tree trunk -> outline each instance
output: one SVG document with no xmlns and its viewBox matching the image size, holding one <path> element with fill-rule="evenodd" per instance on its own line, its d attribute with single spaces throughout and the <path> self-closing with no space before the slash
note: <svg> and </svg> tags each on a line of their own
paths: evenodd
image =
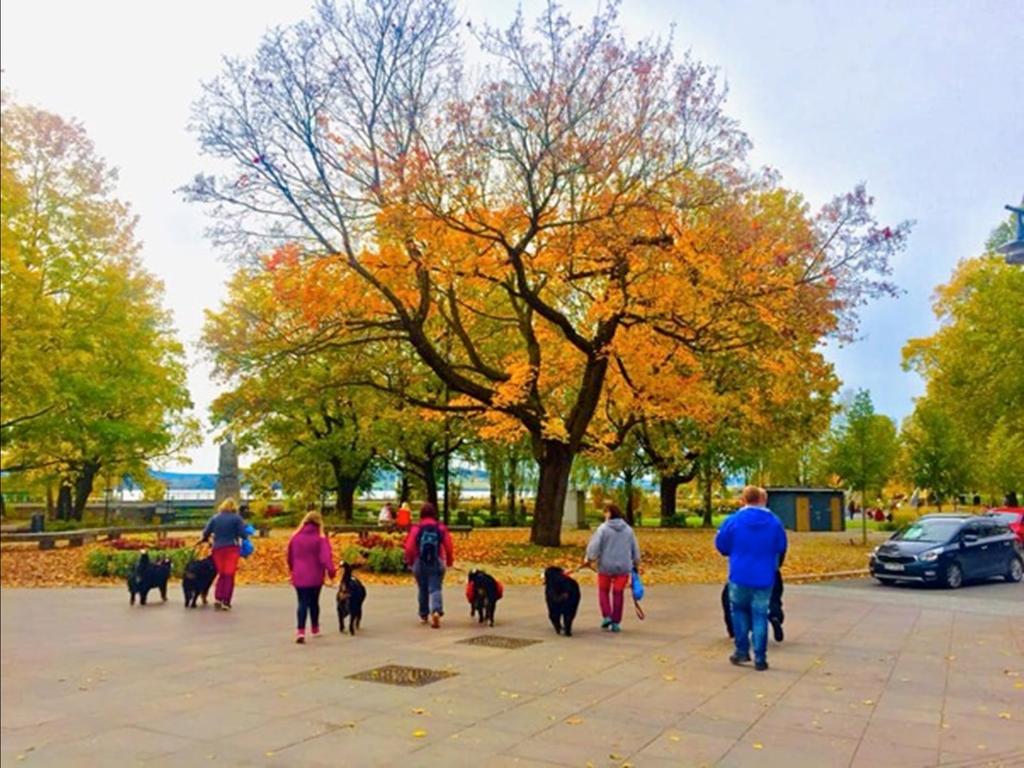
<svg viewBox="0 0 1024 768">
<path fill-rule="evenodd" d="M 398 489 L 399 503 L 409 501 L 410 488 L 410 484 L 407 472 L 403 469 L 400 474 L 400 479 Z"/>
<path fill-rule="evenodd" d="M 706 460 L 701 472 L 701 481 L 703 488 L 704 501 L 703 520 L 703 526 L 707 528 L 713 527 L 713 483 L 714 475 L 710 460 Z"/>
<path fill-rule="evenodd" d="M 423 479 L 426 491 L 427 501 L 434 505 L 437 510 L 439 496 L 437 479 L 435 471 L 433 457 L 423 466 Z"/>
<path fill-rule="evenodd" d="M 513 452 L 509 457 L 508 492 L 508 510 L 509 516 L 514 522 L 516 518 L 516 492 L 517 490 L 516 481 L 519 459 Z"/>
<path fill-rule="evenodd" d="M 358 478 L 346 477 L 338 477 L 335 509 L 346 523 L 353 521 L 354 505 L 354 499 L 358 483 Z"/>
<path fill-rule="evenodd" d="M 54 500 L 52 482 L 47 482 L 46 487 L 46 519 L 53 519 L 55 512 L 55 504 Z"/>
<path fill-rule="evenodd" d="M 1015 491 L 1011 491 L 1006 494 L 1005 498 L 1006 506 L 1015 507 L 1019 506 L 1017 493 Z"/>
<path fill-rule="evenodd" d="M 631 527 L 635 527 L 635 514 L 633 494 L 633 472 L 628 469 L 623 472 L 625 503 L 625 517 L 627 522 Z"/>
<path fill-rule="evenodd" d="M 539 476 L 533 523 L 531 533 L 531 543 L 543 546 L 560 546 L 560 537 L 563 513 L 567 488 L 572 465 L 573 454 L 569 446 L 561 442 L 544 439 L 539 464 Z"/>
<path fill-rule="evenodd" d="M 336 493 L 335 504 L 335 510 L 345 522 L 351 522 L 353 518 L 355 493 L 362 471 L 354 476 L 348 474 L 344 471 L 340 457 L 332 457 L 329 461 L 334 478 L 334 484 Z"/>
<path fill-rule="evenodd" d="M 83 514 L 93 487 L 94 480 L 100 468 L 100 463 L 96 461 L 87 461 L 84 465 L 80 474 L 76 479 L 74 486 L 74 491 L 75 495 L 73 509 L 73 515 L 75 520 L 82 521 Z"/>
<path fill-rule="evenodd" d="M 676 501 L 676 495 L 680 482 L 679 475 L 674 473 L 673 474 L 660 476 L 659 481 L 660 511 L 662 527 L 668 526 L 675 517 L 677 508 Z"/>
<path fill-rule="evenodd" d="M 491 519 L 499 517 L 499 503 L 506 485 L 503 450 L 495 448 L 485 450 L 485 464 L 488 476 L 490 496 L 489 501 L 489 511 Z"/>
<path fill-rule="evenodd" d="M 72 511 L 72 488 L 68 481 L 62 479 L 58 492 L 56 512 L 56 519 L 66 521 L 71 519 Z"/>
</svg>

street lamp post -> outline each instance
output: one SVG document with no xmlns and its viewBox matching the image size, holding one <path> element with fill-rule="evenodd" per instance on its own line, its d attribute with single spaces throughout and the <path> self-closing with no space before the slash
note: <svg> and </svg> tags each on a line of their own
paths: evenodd
<svg viewBox="0 0 1024 768">
<path fill-rule="evenodd" d="M 1008 205 L 1004 207 L 1016 215 L 1016 225 L 1015 238 L 998 247 L 997 251 L 1005 255 L 1007 264 L 1024 265 L 1024 200 L 1022 200 L 1021 208 Z"/>
</svg>

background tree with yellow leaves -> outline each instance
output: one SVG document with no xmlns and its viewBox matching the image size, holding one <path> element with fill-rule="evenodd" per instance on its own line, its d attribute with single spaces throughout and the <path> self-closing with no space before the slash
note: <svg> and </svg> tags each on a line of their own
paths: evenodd
<svg viewBox="0 0 1024 768">
<path fill-rule="evenodd" d="M 980 488 L 996 500 L 1016 504 L 1024 490 L 1024 339 L 1024 268 L 1006 263 L 994 248 L 1006 240 L 1010 228 L 1004 224 L 994 231 L 982 256 L 961 261 L 948 283 L 937 288 L 934 309 L 941 326 L 931 337 L 910 340 L 904 348 L 904 367 L 917 371 L 926 381 L 926 392 L 907 421 L 906 462 L 914 482 L 943 496 Z"/>
<path fill-rule="evenodd" d="M 57 513 L 63 518 L 80 518 L 98 477 L 144 476 L 149 460 L 174 455 L 197 440 L 197 427 L 188 414 L 191 405 L 185 383 L 184 351 L 174 335 L 170 314 L 161 307 L 162 285 L 142 268 L 133 231 L 135 222 L 127 206 L 113 196 L 116 174 L 100 160 L 81 126 L 52 114 L 14 103 L 4 96 L 2 119 L 2 339 L 0 349 L 3 393 L 0 420 L 3 471 L 58 485 Z"/>
</svg>

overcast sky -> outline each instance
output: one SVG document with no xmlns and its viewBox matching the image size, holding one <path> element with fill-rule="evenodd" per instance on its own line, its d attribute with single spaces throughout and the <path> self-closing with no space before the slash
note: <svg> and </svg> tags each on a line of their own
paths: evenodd
<svg viewBox="0 0 1024 768">
<path fill-rule="evenodd" d="M 906 339 L 935 330 L 929 297 L 961 258 L 975 255 L 1003 214 L 1002 205 L 1019 202 L 1024 191 L 1024 41 L 1018 0 L 892 1 L 800 0 L 625 0 L 622 13 L 630 35 L 664 34 L 674 21 L 676 45 L 721 68 L 730 86 L 730 110 L 754 140 L 754 161 L 779 169 L 787 186 L 802 191 L 815 205 L 865 180 L 884 224 L 908 218 L 916 220 L 909 247 L 896 264 L 895 278 L 907 294 L 864 309 L 861 341 L 828 352 L 846 386 L 870 388 L 878 410 L 900 419 L 909 412 L 921 381 L 900 369 L 900 350 Z M 184 203 L 173 191 L 203 167 L 185 122 L 201 81 L 219 72 L 221 56 L 251 53 L 264 29 L 308 16 L 312 4 L 306 0 L 179 2 L 3 0 L 0 34 L 4 86 L 16 99 L 82 121 L 101 155 L 120 170 L 120 194 L 139 214 L 145 264 L 166 283 L 166 297 L 192 361 L 189 383 L 198 414 L 204 417 L 216 390 L 195 346 L 205 309 L 219 305 L 227 272 L 204 239 L 202 210 Z M 472 20 L 507 20 L 515 4 L 483 1 L 462 4 Z M 217 451 L 210 438 L 193 455 L 192 471 L 215 471 Z M 593 1 L 574 0 L 564 4 L 581 18 L 598 6 Z"/>
</svg>

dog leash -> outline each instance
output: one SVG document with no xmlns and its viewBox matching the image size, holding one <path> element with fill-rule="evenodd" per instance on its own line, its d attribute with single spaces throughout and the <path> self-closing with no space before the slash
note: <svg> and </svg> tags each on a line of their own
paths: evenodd
<svg viewBox="0 0 1024 768">
<path fill-rule="evenodd" d="M 634 595 L 633 597 L 633 601 L 636 613 L 638 619 L 642 621 L 645 619 L 645 613 L 639 602 Z"/>
<path fill-rule="evenodd" d="M 630 590 L 633 601 L 636 614 L 638 619 L 642 621 L 644 620 L 646 616 L 645 612 L 640 603 L 632 593 L 632 590 Z M 563 570 L 564 575 L 569 576 L 579 570 L 584 568 L 596 572 L 596 570 L 592 564 L 588 562 L 582 564 L 575 569 L 567 570 Z"/>
<path fill-rule="evenodd" d="M 596 574 L 596 569 L 588 562 L 582 564 L 576 568 L 567 570 L 563 569 L 563 576 L 570 576 L 582 569 L 587 569 L 595 572 Z"/>
</svg>

